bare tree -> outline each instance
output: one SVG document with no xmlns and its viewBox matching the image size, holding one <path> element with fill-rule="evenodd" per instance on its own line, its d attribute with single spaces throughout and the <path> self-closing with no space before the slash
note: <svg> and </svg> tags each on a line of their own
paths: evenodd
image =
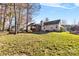
<svg viewBox="0 0 79 59">
<path fill-rule="evenodd" d="M 3 4 L 4 8 L 4 14 L 3 25 L 3 32 L 5 30 L 5 26 L 6 14 L 7 4 Z"/>
<path fill-rule="evenodd" d="M 25 24 L 26 26 L 26 31 L 28 31 L 27 28 L 28 30 L 28 26 L 27 26 L 30 21 L 31 23 L 33 16 L 34 16 L 38 13 L 36 12 L 40 10 L 38 9 L 40 9 L 38 4 L 28 3 L 5 3 L 3 4 L 4 3 L 0 4 L 2 7 L 0 9 L 1 9 L 0 12 L 2 9 L 2 12 L 0 13 L 2 17 L 1 20 L 3 20 L 3 26 L 2 30 L 4 31 L 6 28 L 5 29 L 6 22 L 10 23 L 8 25 L 7 23 L 9 32 L 11 31 L 11 27 L 12 23 L 11 25 L 12 21 L 16 22 L 14 23 L 15 25 L 14 24 L 15 33 L 16 35 L 18 31 L 19 32 L 20 29 L 21 28 L 19 27 L 24 25 L 20 23 L 25 22 L 24 26 Z M 27 11 L 25 15 L 24 14 L 25 11 Z M 14 20 L 11 18 L 16 18 Z M 26 16 L 26 20 L 25 18 Z"/>
<path fill-rule="evenodd" d="M 9 19 L 9 28 L 8 29 L 10 34 L 11 28 L 12 19 L 13 15 L 12 8 L 11 9 L 12 5 L 10 2 L 9 7 L 9 11 L 11 12 L 8 13 Z"/>
<path fill-rule="evenodd" d="M 67 24 L 66 20 L 60 20 L 62 21 L 62 25 L 66 25 Z"/>
<path fill-rule="evenodd" d="M 17 34 L 17 23 L 16 12 L 16 4 L 14 2 L 14 9 L 15 21 L 15 34 Z"/>
<path fill-rule="evenodd" d="M 1 2 L 0 5 L 0 30 L 2 30 L 2 25 L 3 25 L 2 20 L 3 18 L 2 16 L 3 12 L 2 14 L 3 10 L 3 7 Z"/>
<path fill-rule="evenodd" d="M 32 4 L 27 4 L 27 15 L 26 19 L 27 17 L 26 22 L 26 33 L 28 30 L 28 25 L 27 27 L 28 23 L 29 22 L 32 20 L 32 16 L 33 18 L 36 14 L 37 16 L 37 13 L 40 9 L 41 8 L 40 4 L 36 3 L 38 4 L 30 3 Z"/>
</svg>

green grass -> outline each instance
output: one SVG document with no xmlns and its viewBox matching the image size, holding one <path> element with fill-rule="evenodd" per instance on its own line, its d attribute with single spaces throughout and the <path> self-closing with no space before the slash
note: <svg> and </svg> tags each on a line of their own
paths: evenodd
<svg viewBox="0 0 79 59">
<path fill-rule="evenodd" d="M 24 33 L 19 34 L 15 35 L 9 34 L 11 35 L 5 35 L 1 33 L 0 38 L 0 55 L 3 55 L 1 56 L 6 55 L 27 55 L 31 56 L 29 55 L 34 56 L 79 56 L 79 35 L 70 34 L 67 32 L 58 33 L 54 32 L 50 32 L 52 33 L 42 34 L 38 34 Z"/>
</svg>

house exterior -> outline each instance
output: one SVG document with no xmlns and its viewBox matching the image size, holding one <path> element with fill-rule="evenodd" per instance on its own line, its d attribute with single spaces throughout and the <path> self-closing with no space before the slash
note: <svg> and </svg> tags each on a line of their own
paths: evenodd
<svg viewBox="0 0 79 59">
<path fill-rule="evenodd" d="M 67 31 L 71 31 L 71 28 L 74 26 L 72 25 L 62 25 L 65 29 Z"/>
<path fill-rule="evenodd" d="M 41 30 L 44 31 L 60 31 L 61 27 L 61 20 L 53 20 L 55 21 L 51 21 L 43 22 L 41 20 Z"/>
<path fill-rule="evenodd" d="M 33 32 L 40 32 L 41 30 L 41 25 L 39 24 L 32 23 L 28 25 L 28 31 Z"/>
<path fill-rule="evenodd" d="M 71 29 L 70 33 L 77 34 L 79 34 L 79 25 L 74 25 L 76 26 L 71 27 Z"/>
</svg>

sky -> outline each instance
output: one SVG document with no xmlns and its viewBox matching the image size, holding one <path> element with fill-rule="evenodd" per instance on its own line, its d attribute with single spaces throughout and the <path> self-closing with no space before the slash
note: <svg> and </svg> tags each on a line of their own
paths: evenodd
<svg viewBox="0 0 79 59">
<path fill-rule="evenodd" d="M 68 24 L 75 24 L 73 23 L 77 24 L 79 20 L 79 4 L 77 3 L 39 3 L 41 4 L 41 8 L 38 14 L 38 15 L 33 18 L 35 21 L 35 22 L 39 23 L 42 19 L 44 22 L 45 18 L 49 18 L 49 21 L 60 19 L 63 20 Z"/>
</svg>

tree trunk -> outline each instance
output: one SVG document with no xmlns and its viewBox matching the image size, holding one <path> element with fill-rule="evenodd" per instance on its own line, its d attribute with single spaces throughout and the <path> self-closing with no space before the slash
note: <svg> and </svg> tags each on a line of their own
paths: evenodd
<svg viewBox="0 0 79 59">
<path fill-rule="evenodd" d="M 12 19 L 12 15 L 10 14 L 9 25 L 9 30 L 8 28 L 10 34 L 11 31 L 11 27 Z M 10 11 L 11 13 L 11 5 L 10 7 Z"/>
<path fill-rule="evenodd" d="M 11 32 L 11 28 L 12 18 L 12 16 L 9 21 L 9 34 Z"/>
<path fill-rule="evenodd" d="M 2 25 L 3 26 L 2 22 L 3 23 L 2 19 L 3 20 L 2 14 L 3 16 L 2 10 L 3 12 L 3 5 L 1 5 L 1 21 L 0 19 L 1 23 L 0 25 L 1 25 L 0 31 L 1 30 L 2 32 L 2 27 L 3 29 Z"/>
<path fill-rule="evenodd" d="M 18 33 L 20 29 L 20 20 L 21 12 L 20 14 L 21 10 L 19 7 L 19 13 L 18 20 L 18 24 L 17 29 L 18 27 Z"/>
<path fill-rule="evenodd" d="M 17 34 L 17 20 L 16 15 L 16 11 L 15 2 L 14 4 L 14 8 L 15 20 L 15 34 Z"/>
<path fill-rule="evenodd" d="M 4 14 L 3 25 L 3 32 L 5 29 L 5 23 L 6 15 L 6 11 L 7 5 L 5 4 Z"/>
<path fill-rule="evenodd" d="M 29 4 L 27 2 L 27 11 L 26 22 L 26 32 L 28 32 L 28 22 L 29 18 L 28 20 L 29 10 Z"/>
</svg>

